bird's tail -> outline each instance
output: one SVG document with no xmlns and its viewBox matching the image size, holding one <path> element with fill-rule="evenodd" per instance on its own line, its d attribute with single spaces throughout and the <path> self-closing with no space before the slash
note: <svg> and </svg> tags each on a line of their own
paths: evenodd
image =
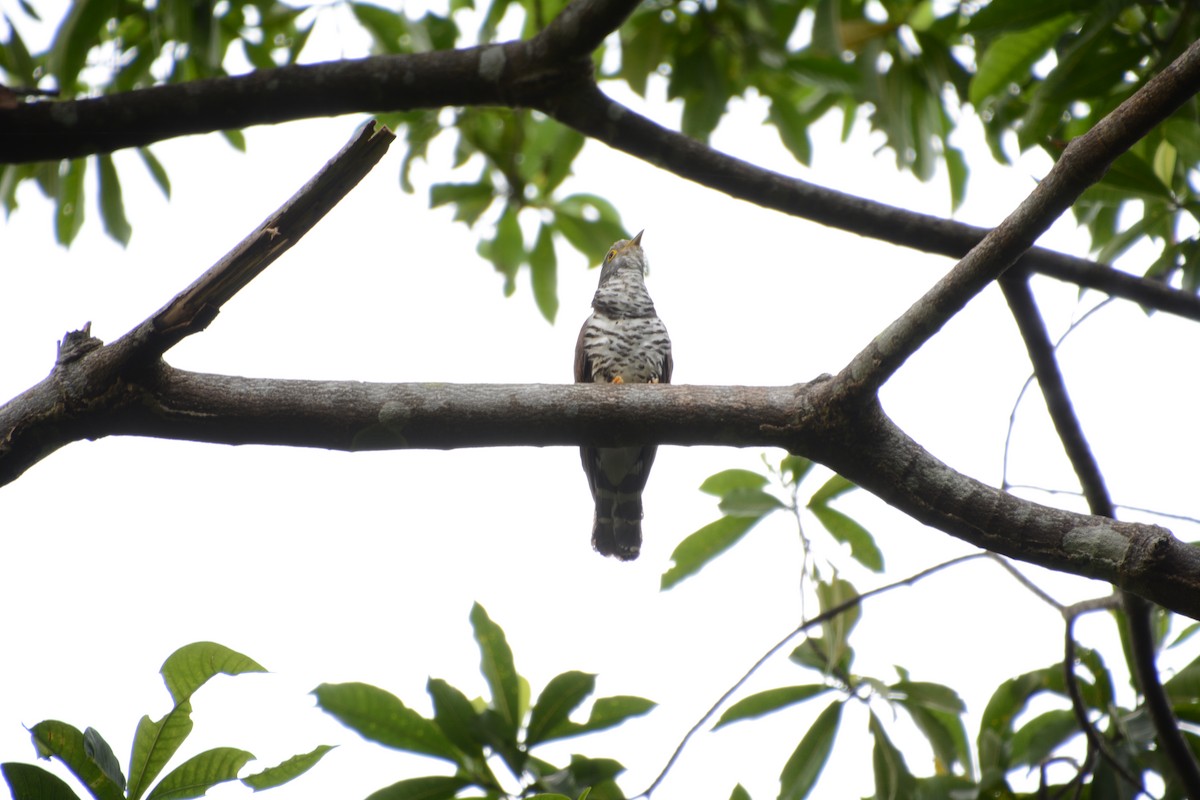
<svg viewBox="0 0 1200 800">
<path fill-rule="evenodd" d="M 630 561 L 638 558 L 642 541 L 641 521 L 643 517 L 642 493 L 633 494 L 611 493 L 606 492 L 597 497 L 592 542 L 596 551 L 605 556 L 613 556 L 622 561 Z"/>
</svg>

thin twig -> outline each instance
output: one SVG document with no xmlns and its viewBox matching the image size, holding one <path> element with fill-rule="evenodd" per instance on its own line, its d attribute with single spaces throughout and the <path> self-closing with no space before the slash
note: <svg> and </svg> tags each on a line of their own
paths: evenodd
<svg viewBox="0 0 1200 800">
<path fill-rule="evenodd" d="M 865 600 L 900 587 L 911 585 L 946 568 L 977 559 L 987 557 L 988 553 L 973 553 L 940 563 L 908 577 L 863 593 L 831 608 L 806 621 L 785 636 L 768 650 L 731 686 L 717 700 L 686 733 L 660 773 L 650 785 L 635 797 L 649 798 L 665 778 L 690 740 L 737 690 L 741 688 L 760 667 L 798 635 L 815 626 L 828 621 L 858 606 Z"/>
<path fill-rule="evenodd" d="M 1200 524 L 1200 518 L 1192 516 L 1123 503 L 1114 503 L 1115 509 L 1124 510 L 1197 524 Z M 1083 492 L 1075 490 L 1051 488 L 1027 484 L 1008 484 L 1004 487 L 1008 490 L 1024 490 L 1035 491 L 1053 495 L 1068 495 L 1083 498 Z"/>
<path fill-rule="evenodd" d="M 1036 372 L 1031 372 L 1024 383 L 1015 400 L 1010 413 L 1003 451 L 1002 462 L 1002 475 L 1001 488 L 1007 490 L 1014 487 L 1008 482 L 1008 473 L 1010 449 L 1018 409 L 1027 391 L 1036 379 Z M 1077 319 L 1071 322 L 1067 329 L 1053 344 L 1052 350 L 1056 353 L 1068 336 L 1076 330 L 1097 311 L 1111 303 L 1114 298 L 1110 296 L 1088 310 Z"/>
<path fill-rule="evenodd" d="M 988 552 L 988 557 L 1007 571 L 1024 587 L 1044 602 L 1061 612 L 1067 607 L 1055 599 L 1039 587 L 1031 580 L 1013 566 L 1007 558 L 994 553 Z"/>
</svg>

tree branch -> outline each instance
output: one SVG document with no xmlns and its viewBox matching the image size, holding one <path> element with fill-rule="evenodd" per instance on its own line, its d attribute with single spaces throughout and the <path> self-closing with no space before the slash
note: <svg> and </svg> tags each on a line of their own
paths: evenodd
<svg viewBox="0 0 1200 800">
<path fill-rule="evenodd" d="M 635 4 L 632 0 L 575 0 L 533 40 L 446 51 L 376 57 L 278 68 L 243 75 L 155 87 L 84 100 L 23 104 L 0 112 L 0 164 L 76 157 L 144 145 L 178 136 L 351 113 L 478 105 L 535 107 L 593 138 L 685 178 L 752 203 L 857 234 L 932 253 L 960 258 L 983 239 L 988 230 L 848 195 L 753 166 L 658 125 L 607 98 L 594 84 L 589 52 L 621 23 Z M 1087 260 L 1035 247 L 1023 256 L 1017 266 L 1200 322 L 1200 297 Z"/>
<path fill-rule="evenodd" d="M 1019 207 L 997 226 L 928 292 L 861 351 L 840 374 L 848 390 L 871 396 L 904 362 L 987 285 L 1017 261 L 1082 192 L 1101 177 L 1115 159 L 1200 90 L 1200 40 L 1087 132 L 1071 141 L 1049 173 Z"/>
<path fill-rule="evenodd" d="M 999 282 L 1023 338 L 1055 428 L 1078 478 L 1092 514 L 1115 518 L 1115 509 L 1098 463 L 1084 435 L 1056 359 L 1052 342 L 1035 302 L 1026 277 L 1005 274 Z M 1187 796 L 1200 798 L 1200 767 L 1183 735 L 1159 676 L 1156 661 L 1157 644 L 1153 629 L 1153 606 L 1131 591 L 1121 591 L 1121 602 L 1128 624 L 1134 677 L 1149 710 L 1159 744 Z M 1074 616 L 1067 616 L 1068 650 L 1073 646 L 1071 634 Z M 1119 771 L 1119 766 L 1107 751 L 1101 750 Z"/>
<path fill-rule="evenodd" d="M 682 134 L 663 127 L 607 97 L 589 81 L 548 99 L 541 108 L 546 114 L 596 140 L 684 178 L 756 205 L 867 237 L 934 254 L 961 259 L 987 236 L 987 229 L 900 208 L 826 188 L 756 166 L 723 153 Z M 1200 322 L 1200 299 L 1195 295 L 1088 260 L 1034 246 L 1022 255 L 1015 268 L 1036 272 Z"/>
</svg>

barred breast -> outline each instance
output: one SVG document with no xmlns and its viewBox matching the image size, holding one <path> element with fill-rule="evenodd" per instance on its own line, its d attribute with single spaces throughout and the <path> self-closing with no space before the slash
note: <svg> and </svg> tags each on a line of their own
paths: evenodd
<svg viewBox="0 0 1200 800">
<path fill-rule="evenodd" d="M 584 329 L 583 345 L 592 372 L 591 381 L 609 383 L 618 378 L 625 383 L 656 383 L 662 380 L 670 342 L 665 325 L 658 317 L 613 318 L 597 311 L 592 315 Z"/>
</svg>

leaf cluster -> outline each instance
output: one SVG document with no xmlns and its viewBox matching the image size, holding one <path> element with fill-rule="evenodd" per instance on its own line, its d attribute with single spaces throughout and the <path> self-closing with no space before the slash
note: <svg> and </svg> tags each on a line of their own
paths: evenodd
<svg viewBox="0 0 1200 800">
<path fill-rule="evenodd" d="M 48 719 L 29 729 L 39 757 L 59 759 L 96 800 L 181 800 L 198 797 L 217 784 L 238 780 L 238 772 L 255 757 L 248 751 L 230 747 L 213 748 L 193 756 L 158 778 L 192 731 L 192 695 L 217 674 L 234 675 L 266 671 L 252 659 L 218 644 L 199 641 L 176 650 L 164 663 L 160 671 L 174 705 L 159 721 L 143 715 L 134 734 L 127 778 L 108 742 L 90 726 L 82 732 L 68 723 Z M 78 796 L 66 782 L 39 766 L 8 761 L 0 769 L 15 800 L 78 800 Z M 280 764 L 240 779 L 243 784 L 257 791 L 283 785 L 312 768 L 332 747 L 323 744 L 310 752 L 289 758 Z"/>
<path fill-rule="evenodd" d="M 532 749 L 546 743 L 614 727 L 629 719 L 649 712 L 656 705 L 645 698 L 626 696 L 596 698 L 586 720 L 576 721 L 570 717 L 595 690 L 595 675 L 576 671 L 564 672 L 551 680 L 531 705 L 529 686 L 516 670 L 512 652 L 501 627 L 490 619 L 482 605 L 475 604 L 469 616 L 480 652 L 480 668 L 491 698 L 470 700 L 461 690 L 440 679 L 430 678 L 427 685 L 434 714 L 426 718 L 383 689 L 363 683 L 323 684 L 313 691 L 320 707 L 366 739 L 394 749 L 431 757 L 454 765 L 454 775 L 431 775 L 401 780 L 371 795 L 372 800 L 446 800 L 471 787 L 489 799 L 514 796 L 492 769 L 496 760 L 521 784 L 520 795 L 528 794 L 619 800 L 625 797 L 614 780 L 625 768 L 612 759 L 573 755 L 567 765 L 557 766 L 532 754 Z"/>
<path fill-rule="evenodd" d="M 812 125 L 831 112 L 841 112 L 843 140 L 864 121 L 894 155 L 897 167 L 929 181 L 943 164 L 953 208 L 965 198 L 969 170 L 956 136 L 964 108 L 971 106 L 984 121 L 987 143 L 996 159 L 1009 164 L 1011 145 L 1059 155 L 1067 142 L 1093 125 L 1200 34 L 1200 18 L 1184 5 L 1121 0 L 1100 2 L 1003 0 L 943 7 L 926 0 L 762 0 L 704 3 L 657 0 L 641 3 L 611 42 L 594 53 L 598 81 L 619 81 L 645 96 L 652 80 L 664 81 L 668 98 L 682 105 L 682 131 L 706 142 L 737 98 L 762 97 L 781 142 L 801 164 L 813 163 Z M 591 260 L 626 232 L 611 204 L 596 195 L 558 193 L 584 143 L 582 136 L 528 110 L 466 107 L 455 111 L 431 109 L 384 115 L 389 125 L 406 130 L 401 185 L 412 192 L 411 167 L 445 129 L 457 132 L 452 167 L 474 172 L 469 180 L 433 184 L 430 204 L 451 207 L 455 218 L 472 226 L 487 221 L 478 252 L 502 274 L 505 294 L 513 293 L 517 273 L 527 265 L 538 310 L 550 321 L 556 314 L 556 239 L 564 240 Z M 11 85 L 55 86 L 68 98 L 223 75 L 232 61 L 261 69 L 297 62 L 316 24 L 338 12 L 318 6 L 297 8 L 266 0 L 195 4 L 187 0 L 83 0 L 72 5 L 44 52 L 31 53 L 19 31 L 38 19 L 28 3 L 6 17 L 7 37 L 0 48 L 0 78 Z M 1200 120 L 1194 100 L 1131 150 L 1075 207 L 1076 218 L 1090 231 L 1099 260 L 1110 261 L 1147 238 L 1162 244 L 1145 273 L 1168 280 L 1178 275 L 1193 290 L 1200 279 L 1200 244 L 1192 231 L 1200 215 L 1192 183 L 1200 157 Z M 344 4 L 379 54 L 421 53 L 495 41 L 502 30 L 530 37 L 544 28 L 565 5 L 565 0 L 449 0 L 443 8 L 416 15 L 363 1 Z M 0 197 L 9 213 L 16 207 L 16 186 L 30 178 L 56 203 L 56 236 L 69 245 L 83 224 L 85 162 L 79 161 L 0 167 Z M 131 233 L 112 156 L 95 156 L 101 222 L 112 237 L 126 243 Z M 167 172 L 148 150 L 139 153 L 157 184 L 169 193 Z M 241 147 L 241 133 L 227 130 L 229 141 Z"/>
<path fill-rule="evenodd" d="M 41 22 L 36 10 L 26 2 L 19 6 L 24 18 L 1 14 L 8 38 L 0 44 L 0 74 L 8 85 L 36 87 L 53 82 L 59 96 L 68 99 L 95 94 L 117 94 L 164 83 L 180 83 L 227 75 L 227 64 L 234 53 L 258 70 L 296 62 L 313 29 L 314 15 L 273 0 L 235 0 L 221 3 L 166 0 L 151 3 L 134 0 L 81 0 L 70 4 L 46 50 L 32 54 L 21 35 L 19 22 Z M 122 186 L 110 153 L 93 157 L 41 163 L 0 165 L 0 201 L 8 215 L 17 208 L 17 186 L 30 179 L 55 203 L 55 236 L 60 245 L 71 245 L 85 220 L 84 178 L 88 160 L 94 161 L 100 218 L 107 235 L 125 245 L 133 233 L 125 213 Z M 169 198 L 170 184 L 166 170 L 148 148 L 138 148 L 139 156 L 156 185 Z M 239 130 L 224 132 L 231 145 L 244 150 L 244 137 Z"/>
</svg>

